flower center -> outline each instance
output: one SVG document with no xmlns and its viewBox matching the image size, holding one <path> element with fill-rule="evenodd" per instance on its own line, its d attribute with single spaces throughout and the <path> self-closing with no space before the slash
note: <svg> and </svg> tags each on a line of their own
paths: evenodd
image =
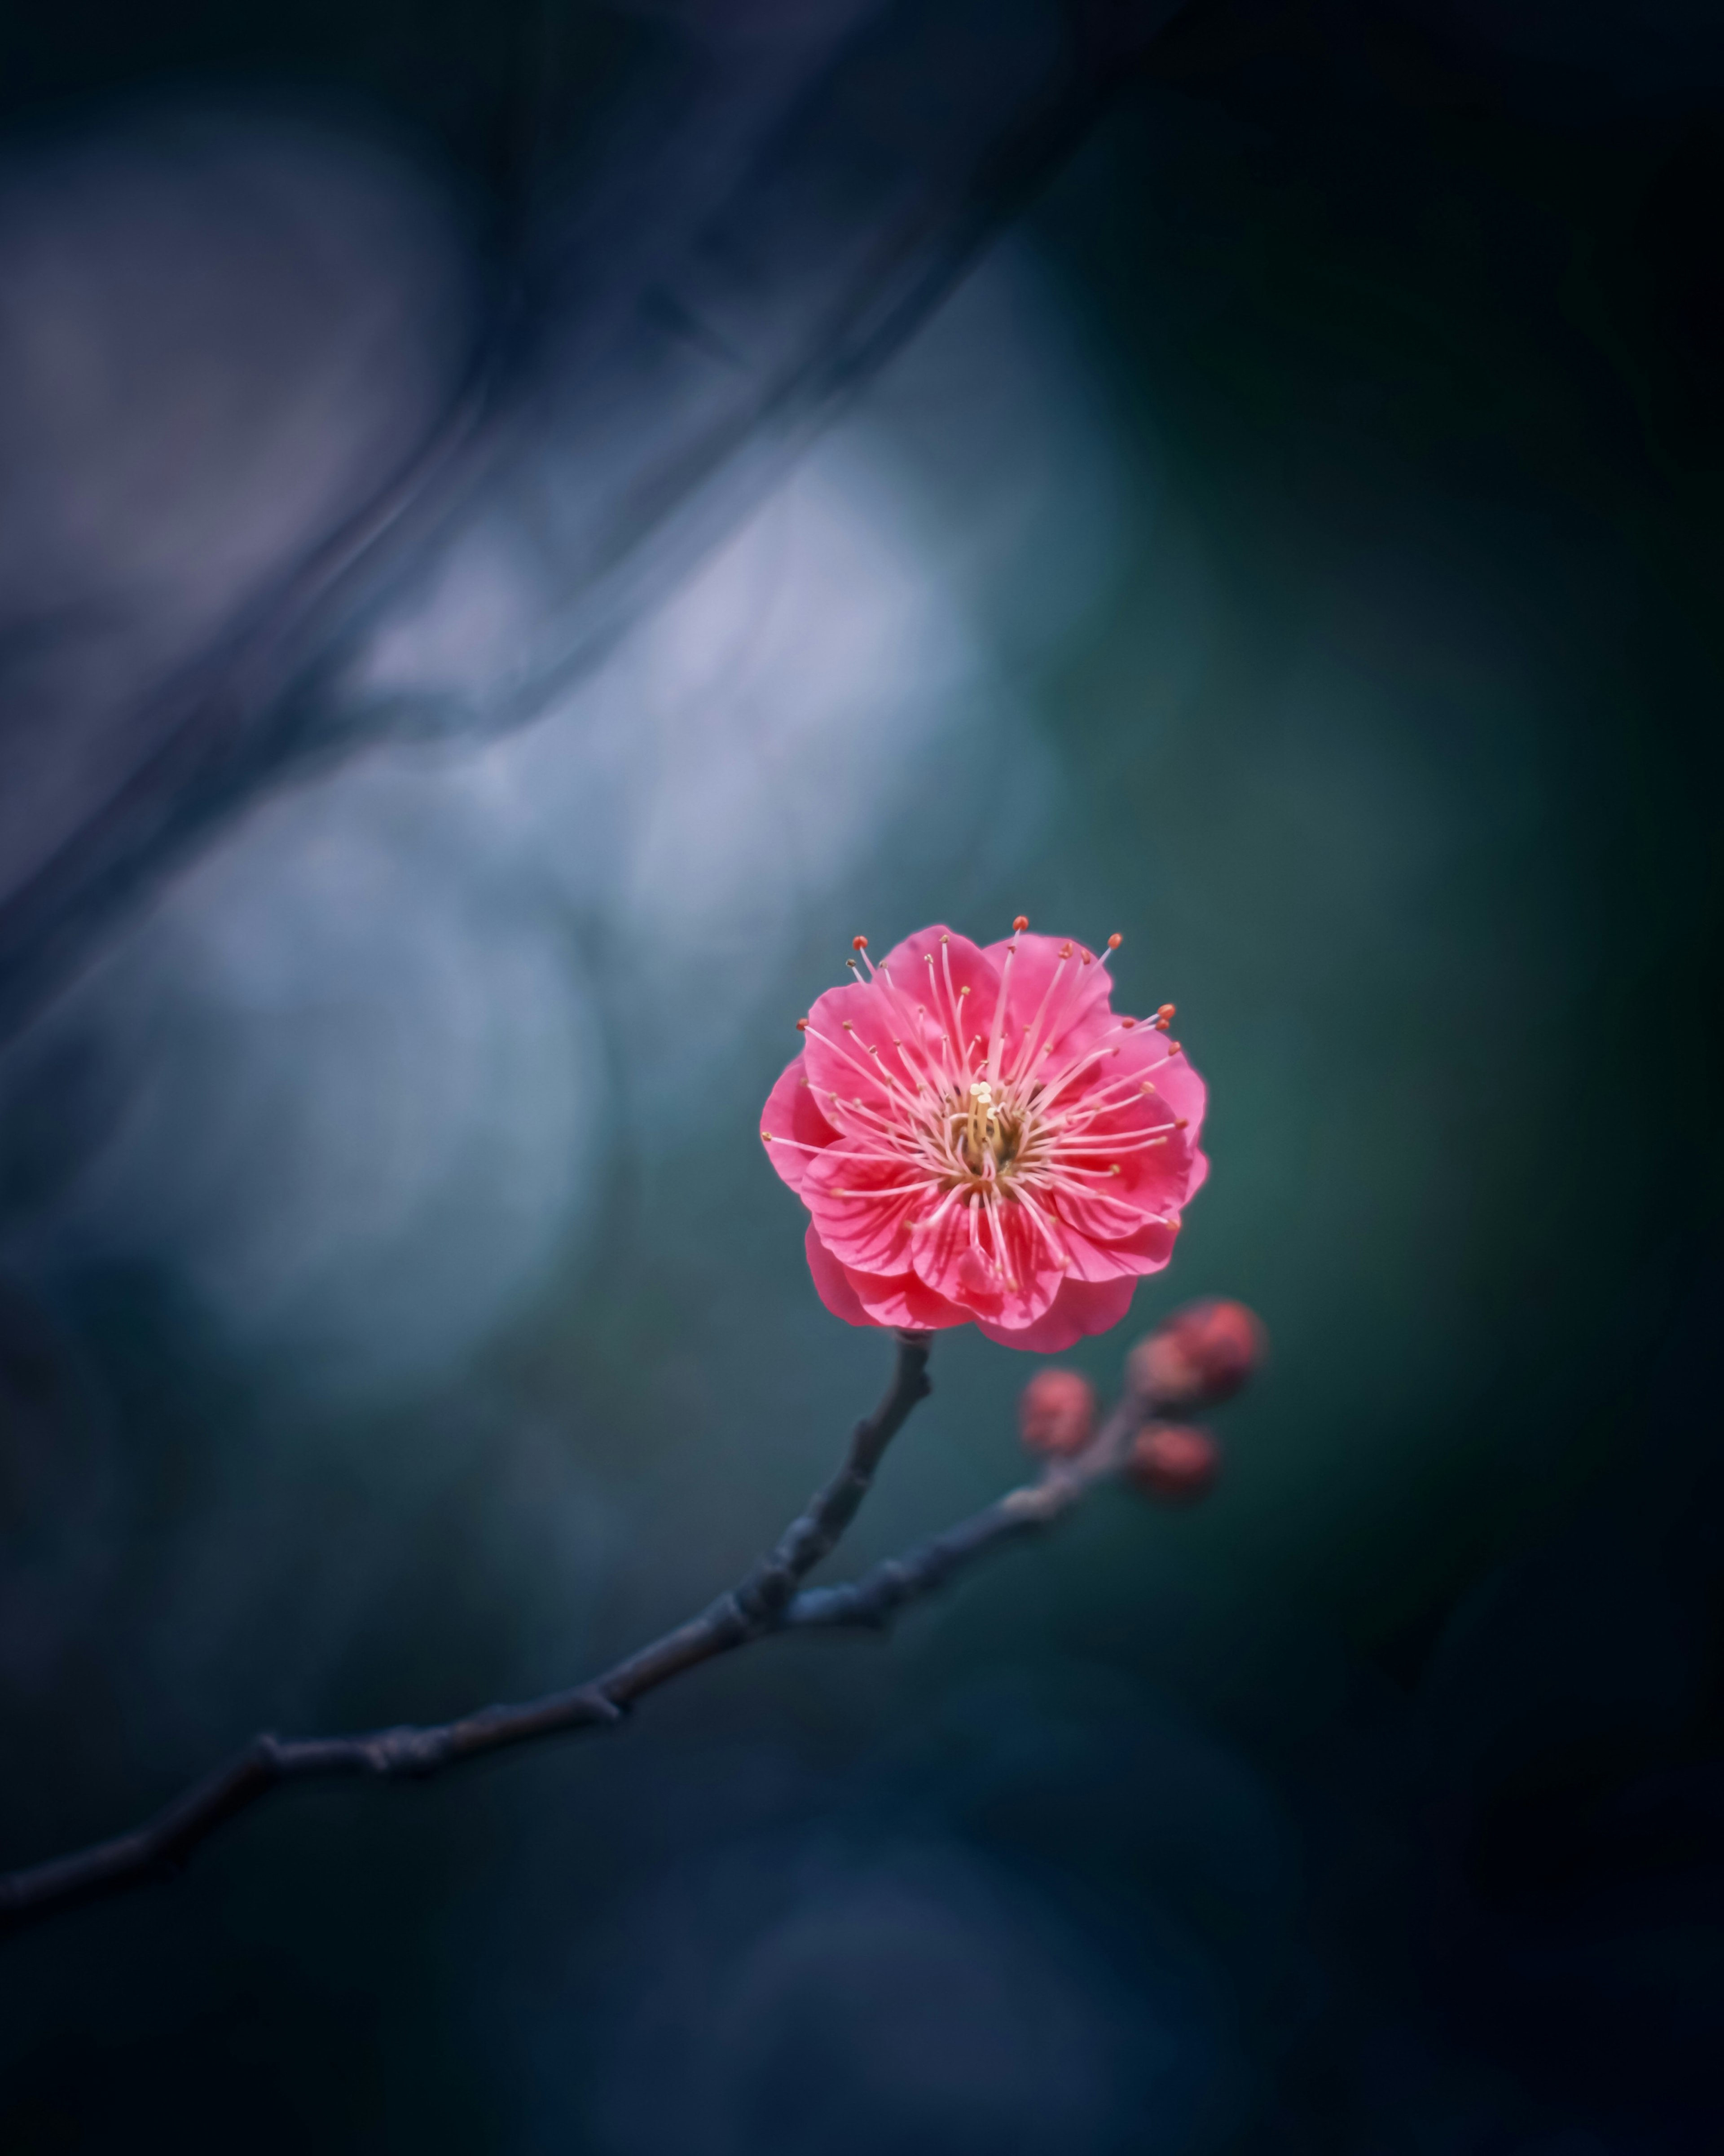
<svg viewBox="0 0 1724 2156">
<path fill-rule="evenodd" d="M 969 1086 L 967 1107 L 962 1096 L 952 1096 L 951 1105 L 957 1152 L 972 1175 L 980 1178 L 987 1173 L 990 1162 L 997 1176 L 1004 1180 L 1020 1149 L 1021 1126 L 1018 1117 L 1007 1112 L 1004 1103 L 996 1100 L 992 1085 L 983 1080 Z"/>
</svg>

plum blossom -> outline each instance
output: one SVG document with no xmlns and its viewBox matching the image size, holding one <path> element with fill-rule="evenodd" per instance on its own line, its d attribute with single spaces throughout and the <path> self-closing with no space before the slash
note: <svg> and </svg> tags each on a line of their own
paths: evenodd
<svg viewBox="0 0 1724 2156">
<path fill-rule="evenodd" d="M 1114 1014 L 1106 956 L 1062 939 L 1032 934 L 1020 916 L 1011 938 L 983 948 L 939 925 L 911 936 L 875 966 L 856 937 L 855 980 L 824 993 L 802 1025 L 804 1047 L 773 1086 L 762 1115 L 762 1135 L 777 1171 L 808 1207 L 807 1254 L 816 1287 L 827 1307 L 849 1322 L 930 1330 L 973 1322 L 988 1338 L 1018 1348 L 1055 1353 L 1124 1317 L 1137 1278 L 1169 1262 L 1183 1208 L 1208 1173 L 1198 1142 L 1206 1088 L 1168 1031 L 1172 1004 L 1144 1020 Z"/>
</svg>

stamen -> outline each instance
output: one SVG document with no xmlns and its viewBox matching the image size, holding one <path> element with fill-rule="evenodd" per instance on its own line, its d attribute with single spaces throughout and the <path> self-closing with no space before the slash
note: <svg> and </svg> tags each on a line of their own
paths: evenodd
<svg viewBox="0 0 1724 2156">
<path fill-rule="evenodd" d="M 995 1080 L 1003 1080 L 1003 1075 L 1001 1066 L 1003 1041 L 1004 1018 L 1010 977 L 1011 962 L 1014 955 L 1014 948 L 1008 947 L 1001 970 L 1001 978 L 987 1061 L 987 1069 Z"/>
<path fill-rule="evenodd" d="M 1065 983 L 1064 999 L 1054 1014 L 1048 1015 L 1045 1043 L 1039 1052 L 1045 1054 L 1053 1048 L 1070 1015 L 1083 974 L 1081 967 L 1074 970 Z M 1071 955 L 1074 947 L 1069 941 L 1062 950 L 1060 962 L 1036 1019 L 1036 1041 L 1041 1041 L 1043 1019 L 1057 990 L 1065 960 Z M 1037 1052 L 1034 1046 L 1025 1050 L 1017 1074 L 1021 1077 Z"/>
<path fill-rule="evenodd" d="M 923 954 L 930 969 L 930 983 L 931 997 L 938 1016 L 940 1002 L 940 980 L 932 952 Z M 941 1035 L 943 1048 L 947 1052 L 942 1057 L 942 1069 L 955 1082 L 958 1075 L 952 1065 L 950 1055 L 950 1034 L 942 1029 Z"/>
<path fill-rule="evenodd" d="M 832 1042 L 814 1029 L 813 1037 L 831 1049 L 862 1073 L 870 1083 L 882 1087 L 890 1097 L 897 1091 L 897 1081 L 882 1069 L 872 1068 L 844 1045 Z M 854 1028 L 849 1019 L 840 1022 L 846 1031 L 854 1032 Z"/>
</svg>

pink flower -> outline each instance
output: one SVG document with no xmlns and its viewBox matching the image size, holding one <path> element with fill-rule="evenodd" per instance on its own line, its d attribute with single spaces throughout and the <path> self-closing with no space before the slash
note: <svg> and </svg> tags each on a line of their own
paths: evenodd
<svg viewBox="0 0 1724 2156">
<path fill-rule="evenodd" d="M 1021 917 L 1013 939 L 982 949 L 942 927 L 917 932 L 854 982 L 824 993 L 803 1024 L 805 1045 L 768 1096 L 761 1132 L 777 1169 L 809 1209 L 807 1253 L 817 1289 L 829 1308 L 849 1322 L 930 1330 L 973 1321 L 991 1340 L 1053 1353 L 1124 1317 L 1137 1278 L 1168 1263 L 1183 1208 L 1208 1173 L 1198 1142 L 1206 1089 L 1167 1031 L 1172 1005 L 1145 1022 L 1113 1014 L 1106 960 L 1073 942 L 1027 934 Z"/>
</svg>

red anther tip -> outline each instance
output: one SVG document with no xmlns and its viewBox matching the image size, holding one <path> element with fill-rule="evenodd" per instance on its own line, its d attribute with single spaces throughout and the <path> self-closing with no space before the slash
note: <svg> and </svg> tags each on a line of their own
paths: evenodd
<svg viewBox="0 0 1724 2156">
<path fill-rule="evenodd" d="M 1013 923 L 1013 933 L 1020 933 L 1029 929 L 1029 924 L 1028 917 L 1020 915 L 1015 917 Z"/>
<path fill-rule="evenodd" d="M 1127 1016 L 1121 1019 L 1121 1025 L 1123 1029 L 1133 1029 L 1137 1023 L 1135 1018 Z"/>
<path fill-rule="evenodd" d="M 1159 1007 L 1157 1014 L 1157 1019 L 1170 1019 L 1176 1014 L 1176 1006 L 1170 1002 Z"/>
<path fill-rule="evenodd" d="M 1061 959 L 1069 958 L 1072 952 L 1074 947 L 1069 940 L 1061 948 L 1060 956 Z"/>
<path fill-rule="evenodd" d="M 1169 1040 L 1168 1047 L 1170 1056 L 1180 1055 L 1183 1051 L 1181 1043 Z"/>
<path fill-rule="evenodd" d="M 797 1029 L 804 1032 L 808 1030 L 809 1021 L 806 1019 L 799 1019 L 796 1023 Z"/>
<path fill-rule="evenodd" d="M 1165 1018 L 1158 1017 L 1152 1022 L 1155 1029 L 1165 1034 L 1168 1031 L 1169 1021 Z"/>
<path fill-rule="evenodd" d="M 1116 950 L 1120 947 L 1122 943 L 1123 938 L 1121 933 L 1116 932 L 1111 935 L 1108 940 L 1108 947 L 1111 950 Z"/>
<path fill-rule="evenodd" d="M 1189 1119 L 1183 1116 L 1176 1119 L 1175 1128 L 1181 1130 L 1188 1127 Z"/>
<path fill-rule="evenodd" d="M 865 936 L 858 935 L 853 937 L 853 950 L 859 952 L 867 948 L 868 940 Z"/>
</svg>

